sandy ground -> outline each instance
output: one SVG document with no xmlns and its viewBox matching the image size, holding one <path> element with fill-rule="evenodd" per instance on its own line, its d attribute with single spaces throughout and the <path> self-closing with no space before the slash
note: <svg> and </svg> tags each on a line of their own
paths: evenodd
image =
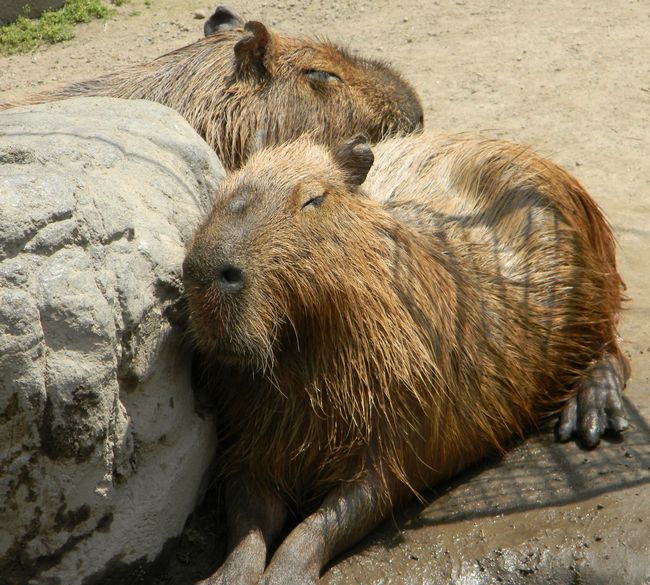
<svg viewBox="0 0 650 585">
<path fill-rule="evenodd" d="M 630 301 L 621 326 L 625 348 L 633 362 L 633 375 L 626 394 L 632 427 L 621 444 L 607 442 L 591 453 L 572 445 L 557 446 L 549 435 L 527 441 L 504 460 L 474 471 L 431 496 L 429 504 L 410 508 L 370 536 L 350 555 L 334 564 L 325 577 L 325 583 L 452 583 L 456 584 L 523 583 L 650 584 L 650 249 L 650 4 L 647 0 L 503 2 L 497 0 L 372 2 L 365 0 L 318 0 L 308 3 L 284 1 L 231 3 L 242 16 L 263 21 L 283 32 L 325 36 L 367 54 L 391 61 L 414 85 L 423 99 L 427 128 L 449 131 L 485 130 L 494 135 L 530 144 L 574 173 L 606 211 L 618 236 L 620 269 L 627 283 Z M 91 77 L 157 56 L 195 40 L 202 32 L 202 20 L 193 18 L 197 9 L 209 15 L 214 7 L 201 0 L 152 0 L 150 8 L 141 0 L 130 0 L 112 19 L 82 25 L 75 40 L 26 55 L 0 58 L 0 102 L 12 101 L 58 84 Z M 218 562 L 223 546 L 208 543 L 211 532 L 220 530 L 205 506 L 177 548 L 169 551 L 172 564 L 158 571 L 157 583 L 188 583 Z M 150 582 L 145 567 L 128 582 Z"/>
</svg>

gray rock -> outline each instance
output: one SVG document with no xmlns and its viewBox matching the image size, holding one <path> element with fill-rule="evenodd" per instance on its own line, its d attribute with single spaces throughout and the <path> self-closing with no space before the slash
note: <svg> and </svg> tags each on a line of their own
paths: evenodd
<svg viewBox="0 0 650 585">
<path fill-rule="evenodd" d="M 83 98 L 39 106 L 13 109 L 0 113 L 0 573 L 3 583 L 76 585 L 115 561 L 153 560 L 167 540 L 178 535 L 195 505 L 215 447 L 214 421 L 195 414 L 189 376 L 189 360 L 181 330 L 169 320 L 180 295 L 184 244 L 207 209 L 223 170 L 214 153 L 178 114 L 157 103 L 100 98 Z"/>
<path fill-rule="evenodd" d="M 12 22 L 16 20 L 19 16 L 27 14 L 28 18 L 38 18 L 45 10 L 55 10 L 61 8 L 66 0 L 0 0 L 0 24 Z"/>
</svg>

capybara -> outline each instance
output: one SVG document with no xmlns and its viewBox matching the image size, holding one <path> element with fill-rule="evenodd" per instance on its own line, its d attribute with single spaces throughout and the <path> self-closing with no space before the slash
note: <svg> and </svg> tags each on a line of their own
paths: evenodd
<svg viewBox="0 0 650 585">
<path fill-rule="evenodd" d="M 282 143 L 308 132 L 319 142 L 332 145 L 359 132 L 366 133 L 374 143 L 386 135 L 411 133 L 423 127 L 423 112 L 417 95 L 408 83 L 393 69 L 381 62 L 355 56 L 333 44 L 289 37 L 272 32 L 263 23 L 252 21 L 246 23 L 229 9 L 219 6 L 205 25 L 205 38 L 146 63 L 88 81 L 73 84 L 56 91 L 32 97 L 30 103 L 83 95 L 152 100 L 166 105 L 179 112 L 213 148 L 227 169 L 238 168 L 251 153 L 263 146 Z"/>
<path fill-rule="evenodd" d="M 410 496 L 446 479 L 488 455 L 503 451 L 512 440 L 562 410 L 561 439 L 582 429 L 585 438 L 596 442 L 606 427 L 618 433 L 627 426 L 620 397 L 630 369 L 617 344 L 616 330 L 622 299 L 622 282 L 616 270 L 613 236 L 599 208 L 572 176 L 524 147 L 479 137 L 422 135 L 385 140 L 372 150 L 359 136 L 331 150 L 307 138 L 256 153 L 242 169 L 226 178 L 217 192 L 214 207 L 190 243 L 183 267 L 192 333 L 203 359 L 216 365 L 211 380 L 219 393 L 221 424 L 225 430 L 223 462 L 231 553 L 209 583 L 314 584 L 327 561 L 357 541 Z M 303 519 L 278 547 L 267 565 L 267 554 L 295 514 Z"/>
</svg>

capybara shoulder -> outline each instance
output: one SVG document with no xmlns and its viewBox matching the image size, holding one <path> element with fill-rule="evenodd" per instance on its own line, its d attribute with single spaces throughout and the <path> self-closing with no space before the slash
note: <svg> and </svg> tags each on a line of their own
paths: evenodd
<svg viewBox="0 0 650 585">
<path fill-rule="evenodd" d="M 74 84 L 49 94 L 49 99 L 79 95 L 97 95 L 158 101 L 176 110 L 185 117 L 216 151 L 225 166 L 230 169 L 240 166 L 252 152 L 264 146 L 282 143 L 309 132 L 316 141 L 331 145 L 357 133 L 365 133 L 373 142 L 392 134 L 413 132 L 423 126 L 423 114 L 419 99 L 410 85 L 394 70 L 384 63 L 355 56 L 333 44 L 278 34 L 257 21 L 245 22 L 227 8 L 219 7 L 205 25 L 206 38 L 144 64 L 92 80 Z"/>
</svg>

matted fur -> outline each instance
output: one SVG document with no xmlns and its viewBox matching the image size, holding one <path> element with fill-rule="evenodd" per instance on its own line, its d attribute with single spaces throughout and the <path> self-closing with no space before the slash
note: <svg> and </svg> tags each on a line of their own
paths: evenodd
<svg viewBox="0 0 650 585">
<path fill-rule="evenodd" d="M 521 146 L 474 136 L 422 136 L 388 140 L 375 147 L 375 163 L 361 189 L 351 185 L 331 153 L 307 138 L 254 155 L 243 169 L 227 178 L 218 190 L 214 209 L 190 243 L 185 268 L 193 335 L 207 360 L 220 364 L 210 375 L 223 407 L 220 423 L 231 435 L 225 456 L 226 469 L 240 471 L 299 505 L 315 501 L 339 482 L 353 479 L 372 467 L 389 485 L 396 479 L 403 487 L 385 496 L 399 499 L 451 476 L 487 454 L 497 452 L 563 404 L 588 366 L 608 352 L 618 356 L 616 329 L 623 286 L 616 270 L 613 236 L 597 206 L 571 175 Z M 244 289 L 236 295 L 223 294 L 213 283 L 214 270 L 225 263 L 240 267 L 246 277 Z"/>
<path fill-rule="evenodd" d="M 36 103 L 80 95 L 153 100 L 177 110 L 213 148 L 227 169 L 238 168 L 251 153 L 263 146 L 283 143 L 310 131 L 317 142 L 332 145 L 356 133 L 365 133 L 373 142 L 391 134 L 411 132 L 422 128 L 422 109 L 415 91 L 397 72 L 381 62 L 357 57 L 330 43 L 289 37 L 273 33 L 257 23 L 269 36 L 263 59 L 258 63 L 241 62 L 235 55 L 235 47 L 241 39 L 251 38 L 251 32 L 240 28 L 223 31 L 171 52 L 148 63 L 30 98 L 26 103 Z M 315 79 L 308 72 L 328 72 L 340 78 Z"/>
</svg>

